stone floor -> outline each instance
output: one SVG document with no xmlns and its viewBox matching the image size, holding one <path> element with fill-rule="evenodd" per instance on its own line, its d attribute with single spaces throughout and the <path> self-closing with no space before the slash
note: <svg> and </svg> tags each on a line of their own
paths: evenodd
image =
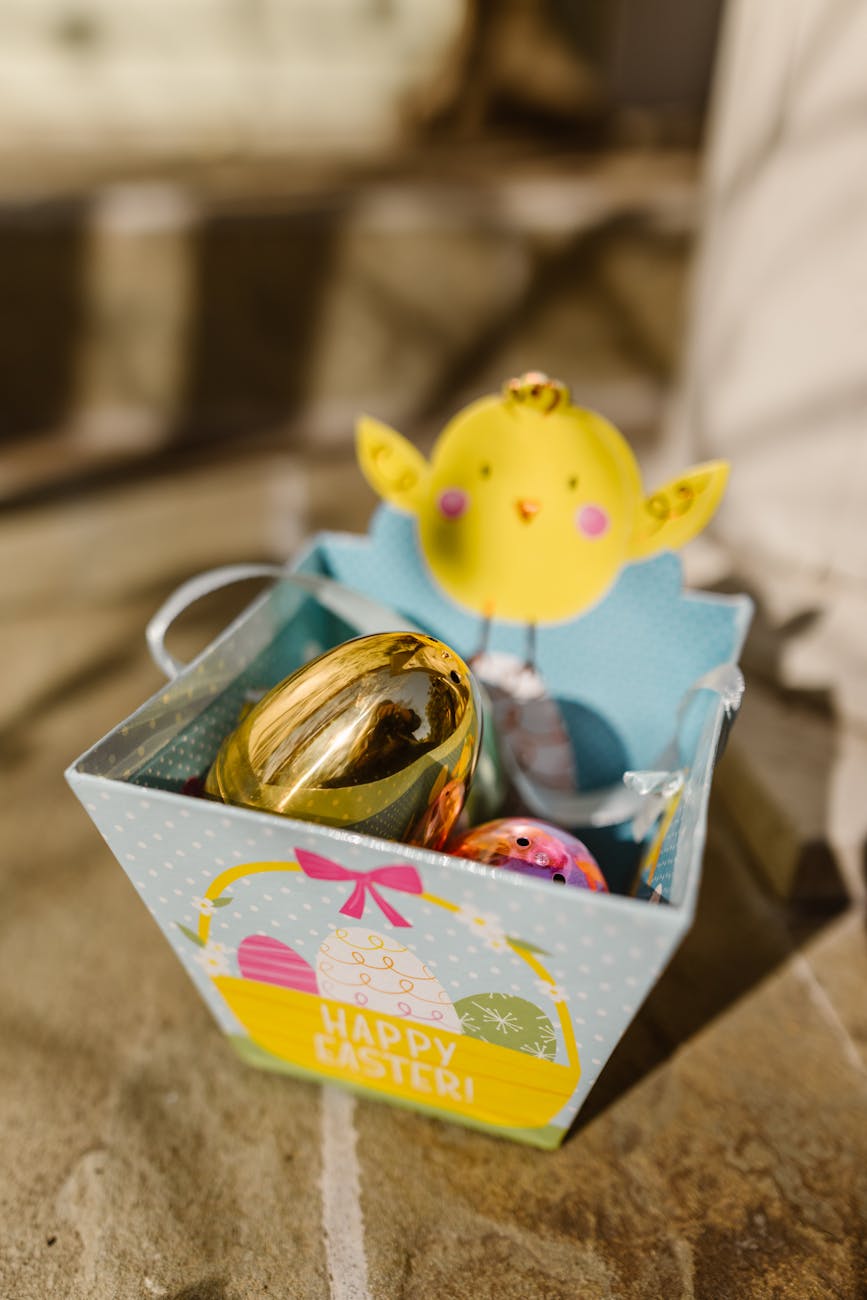
<svg viewBox="0 0 867 1300">
<path fill-rule="evenodd" d="M 867 1293 L 867 940 L 863 910 L 837 896 L 786 903 L 770 892 L 753 859 L 761 847 L 737 826 L 736 781 L 714 805 L 696 926 L 617 1050 L 563 1148 L 543 1154 L 343 1094 L 249 1070 L 231 1055 L 125 877 L 62 781 L 63 766 L 159 687 L 141 635 L 146 620 L 173 585 L 198 569 L 229 560 L 284 557 L 312 528 L 363 526 L 373 501 L 349 461 L 316 462 L 268 453 L 237 464 L 223 461 L 89 489 L 0 515 L 0 639 L 5 667 L 0 713 L 4 805 L 0 939 L 0 1124 L 5 1154 L 0 1175 L 0 1295 L 16 1300 L 250 1299 L 266 1296 L 353 1300 L 629 1298 L 862 1297 Z M 178 629 L 175 647 L 191 654 L 246 597 L 215 596 Z"/>
</svg>

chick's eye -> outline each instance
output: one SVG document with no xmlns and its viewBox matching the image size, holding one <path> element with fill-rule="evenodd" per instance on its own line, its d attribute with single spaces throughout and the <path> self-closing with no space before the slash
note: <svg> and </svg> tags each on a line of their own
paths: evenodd
<svg viewBox="0 0 867 1300">
<path fill-rule="evenodd" d="M 577 488 L 579 480 L 577 475 L 573 475 L 568 479 L 567 484 L 569 489 L 573 490 Z"/>
<path fill-rule="evenodd" d="M 490 477 L 492 471 L 489 463 L 483 463 L 480 468 L 480 473 L 481 477 L 486 479 Z"/>
<path fill-rule="evenodd" d="M 524 836 L 520 836 L 516 838 L 516 844 L 520 847 L 524 848 L 529 847 L 530 843 L 530 839 Z"/>
</svg>

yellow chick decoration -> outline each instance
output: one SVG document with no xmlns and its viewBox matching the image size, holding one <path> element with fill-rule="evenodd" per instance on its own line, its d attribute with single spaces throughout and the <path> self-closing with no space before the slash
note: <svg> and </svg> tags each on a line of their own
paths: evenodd
<svg viewBox="0 0 867 1300">
<path fill-rule="evenodd" d="M 499 396 L 484 397 L 460 411 L 442 430 L 428 462 L 406 438 L 377 420 L 363 415 L 356 427 L 360 468 L 375 491 L 390 504 L 416 516 L 421 550 L 435 580 L 455 602 L 482 617 L 534 625 L 572 619 L 604 596 L 625 564 L 683 545 L 704 528 L 718 506 L 728 477 L 728 464 L 718 460 L 694 467 L 646 498 L 635 456 L 621 433 L 599 414 L 572 404 L 566 386 L 535 371 L 508 382 Z"/>
</svg>

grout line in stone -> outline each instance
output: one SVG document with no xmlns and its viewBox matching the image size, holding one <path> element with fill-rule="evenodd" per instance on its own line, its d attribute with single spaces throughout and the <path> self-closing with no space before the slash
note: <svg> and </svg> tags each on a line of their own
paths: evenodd
<svg viewBox="0 0 867 1300">
<path fill-rule="evenodd" d="M 815 1006 L 839 1040 L 845 1058 L 858 1074 L 867 1080 L 867 1066 L 854 1040 L 848 1031 L 821 982 L 816 975 L 808 959 L 802 954 L 795 954 L 792 959 L 792 964 L 795 974 L 802 982 Z"/>
<path fill-rule="evenodd" d="M 360 1196 L 360 1170 L 357 1153 L 357 1135 L 354 1122 L 355 1100 L 353 1095 L 325 1085 L 321 1091 L 321 1146 L 322 1168 L 321 1176 L 322 1216 L 325 1250 L 330 1282 L 332 1300 L 371 1300 L 368 1284 L 363 1221 Z"/>
</svg>

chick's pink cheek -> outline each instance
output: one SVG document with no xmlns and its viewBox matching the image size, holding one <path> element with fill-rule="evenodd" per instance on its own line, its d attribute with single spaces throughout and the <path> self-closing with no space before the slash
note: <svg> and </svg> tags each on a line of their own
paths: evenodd
<svg viewBox="0 0 867 1300">
<path fill-rule="evenodd" d="M 596 539 L 601 537 L 607 532 L 610 522 L 608 514 L 602 507 L 595 505 L 585 505 L 576 512 L 576 526 L 583 535 L 591 539 Z"/>
<path fill-rule="evenodd" d="M 437 506 L 441 514 L 448 520 L 455 520 L 461 517 L 467 510 L 469 503 L 469 496 L 461 489 L 450 488 L 441 493 L 437 500 Z"/>
</svg>

